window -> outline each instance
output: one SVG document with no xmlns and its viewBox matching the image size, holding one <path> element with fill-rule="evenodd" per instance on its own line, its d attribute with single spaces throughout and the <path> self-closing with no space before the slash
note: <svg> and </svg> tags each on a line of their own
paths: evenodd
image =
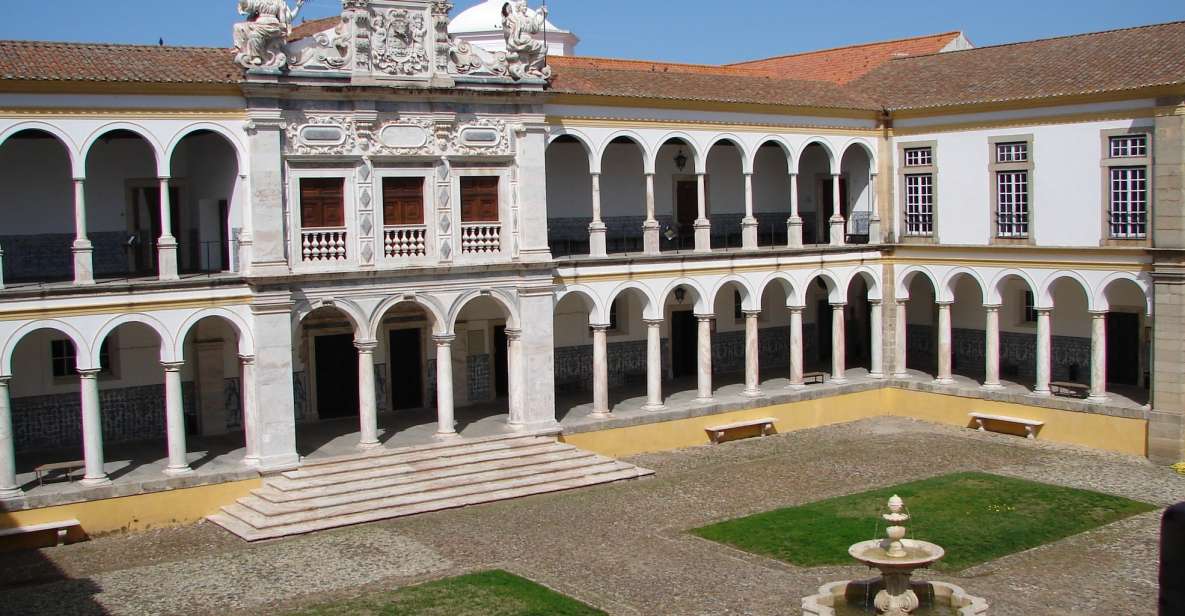
<svg viewBox="0 0 1185 616">
<path fill-rule="evenodd" d="M 913 236 L 931 236 L 933 232 L 934 199 L 932 174 L 914 174 L 905 176 L 906 192 L 906 235 Z"/>
<path fill-rule="evenodd" d="M 59 378 L 77 375 L 77 359 L 76 350 L 73 342 L 67 339 L 61 340 L 52 340 L 50 349 L 52 370 L 53 376 Z M 110 343 L 112 336 L 107 336 L 100 348 L 100 374 L 112 374 L 111 366 Z"/>
<path fill-rule="evenodd" d="M 742 295 L 741 295 L 740 291 L 734 291 L 734 320 L 738 322 L 743 321 L 745 317 L 743 307 Z"/>
<path fill-rule="evenodd" d="M 996 163 L 1005 163 L 1028 162 L 1028 142 L 1008 142 L 996 144 Z"/>
<path fill-rule="evenodd" d="M 301 178 L 300 183 L 300 197 L 301 227 L 306 228 L 332 228 L 345 226 L 344 188 L 344 178 Z"/>
<path fill-rule="evenodd" d="M 1037 313 L 1035 308 L 1034 295 L 1031 291 L 1025 291 L 1023 298 L 1023 307 L 1022 318 L 1024 323 L 1034 323 L 1038 320 Z"/>
<path fill-rule="evenodd" d="M 989 139 L 991 162 L 989 172 L 992 184 L 992 241 L 998 243 L 1029 243 L 1032 215 L 1033 139 L 1031 135 L 1012 135 L 1005 137 L 997 137 Z"/>
<path fill-rule="evenodd" d="M 932 148 L 928 147 L 920 147 L 918 148 L 909 148 L 905 149 L 905 165 L 910 167 L 923 166 L 929 166 L 933 164 L 933 157 Z"/>
<path fill-rule="evenodd" d="M 461 222 L 499 222 L 499 177 L 471 176 L 460 178 L 461 210 Z"/>
<path fill-rule="evenodd" d="M 1111 167 L 1110 172 L 1110 234 L 1113 239 L 1141 239 L 1146 237 L 1148 192 L 1146 167 Z"/>
<path fill-rule="evenodd" d="M 1110 138 L 1110 158 L 1118 158 L 1143 157 L 1147 156 L 1147 135 L 1124 135 Z"/>
<path fill-rule="evenodd" d="M 997 172 L 997 236 L 1003 238 L 1023 238 L 1028 236 L 1029 221 L 1028 176 L 1028 171 Z"/>
<path fill-rule="evenodd" d="M 421 225 L 425 224 L 424 213 L 424 179 L 420 177 L 384 177 L 382 186 L 383 194 L 383 224 L 387 226 L 398 226 Z"/>
</svg>

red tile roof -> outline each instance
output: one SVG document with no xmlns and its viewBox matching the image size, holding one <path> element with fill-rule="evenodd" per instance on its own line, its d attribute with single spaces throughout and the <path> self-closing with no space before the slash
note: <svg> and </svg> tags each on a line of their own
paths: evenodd
<svg viewBox="0 0 1185 616">
<path fill-rule="evenodd" d="M 331 16 L 311 21 L 306 21 L 294 27 L 288 39 L 290 41 L 294 41 L 313 36 L 319 33 L 336 27 L 341 20 L 340 16 Z"/>
<path fill-rule="evenodd" d="M 65 81 L 194 84 L 233 84 L 240 81 L 243 71 L 233 61 L 233 51 L 228 49 L 183 47 L 64 43 L 27 41 L 0 41 L 0 80 Z"/>
<path fill-rule="evenodd" d="M 830 81 L 839 84 L 845 84 L 896 58 L 938 53 L 962 35 L 960 31 L 887 41 L 853 45 L 830 49 L 781 56 L 732 64 L 728 66 L 766 72 L 784 78 Z"/>
</svg>

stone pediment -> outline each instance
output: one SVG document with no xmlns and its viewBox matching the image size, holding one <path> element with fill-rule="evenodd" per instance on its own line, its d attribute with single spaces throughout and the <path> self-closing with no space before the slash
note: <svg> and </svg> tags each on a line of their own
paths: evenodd
<svg viewBox="0 0 1185 616">
<path fill-rule="evenodd" d="M 508 2 L 506 24 L 508 43 L 517 43 L 516 51 L 490 52 L 449 36 L 448 29 L 452 4 L 447 0 L 343 0 L 340 20 L 312 36 L 289 41 L 293 21 L 298 17 L 303 0 L 293 10 L 282 0 L 239 0 L 239 8 L 247 20 L 235 26 L 236 60 L 247 69 L 247 78 L 343 79 L 359 85 L 396 82 L 436 87 L 469 84 L 544 86 L 551 70 L 546 65 L 546 44 L 535 40 L 533 26 L 541 22 L 546 11 L 534 12 L 521 0 Z"/>
</svg>

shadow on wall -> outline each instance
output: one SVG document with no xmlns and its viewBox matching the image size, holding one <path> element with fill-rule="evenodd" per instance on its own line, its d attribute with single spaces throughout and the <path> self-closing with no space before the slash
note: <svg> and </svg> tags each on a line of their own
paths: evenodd
<svg viewBox="0 0 1185 616">
<path fill-rule="evenodd" d="M 30 536 L 26 539 L 10 541 L 10 536 L 0 540 L 0 613 L 15 615 L 33 615 L 66 614 L 82 616 L 103 615 L 110 613 L 93 598 L 100 592 L 99 585 L 88 579 L 73 579 L 56 561 L 64 547 L 35 548 L 22 546 L 21 541 L 41 541 L 40 546 L 45 544 L 44 537 Z M 0 529 L 17 527 L 17 521 L 0 502 Z M 80 529 L 75 529 L 67 541 L 78 541 L 85 538 Z"/>
</svg>

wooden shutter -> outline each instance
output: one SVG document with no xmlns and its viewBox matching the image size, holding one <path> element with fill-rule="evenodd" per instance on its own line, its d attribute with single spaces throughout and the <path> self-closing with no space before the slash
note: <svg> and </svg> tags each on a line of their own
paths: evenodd
<svg viewBox="0 0 1185 616">
<path fill-rule="evenodd" d="M 461 193 L 461 214 L 462 222 L 499 222 L 499 177 L 462 177 L 460 181 Z"/>
<path fill-rule="evenodd" d="M 388 177 L 383 179 L 383 224 L 388 226 L 407 225 L 424 225 L 423 189 L 424 181 L 422 177 Z"/>
<path fill-rule="evenodd" d="M 301 224 L 303 228 L 345 227 L 344 205 L 344 178 L 302 178 L 300 182 L 300 194 Z"/>
</svg>

